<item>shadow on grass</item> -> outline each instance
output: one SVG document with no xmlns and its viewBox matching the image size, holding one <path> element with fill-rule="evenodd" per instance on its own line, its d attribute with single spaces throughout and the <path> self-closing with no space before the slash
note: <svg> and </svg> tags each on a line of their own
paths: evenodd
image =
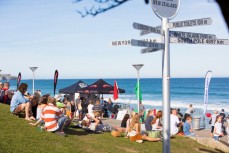
<svg viewBox="0 0 229 153">
<path fill-rule="evenodd" d="M 81 130 L 79 130 L 79 131 L 74 129 L 68 128 L 65 130 L 64 130 L 66 134 L 71 135 L 78 135 L 79 136 L 88 135 L 89 133 L 85 131 Z"/>
<path fill-rule="evenodd" d="M 207 149 L 201 148 L 199 148 L 199 152 L 200 151 L 208 153 L 225 153 L 223 151 L 216 149 L 215 150 L 217 151 L 212 151 Z"/>
</svg>

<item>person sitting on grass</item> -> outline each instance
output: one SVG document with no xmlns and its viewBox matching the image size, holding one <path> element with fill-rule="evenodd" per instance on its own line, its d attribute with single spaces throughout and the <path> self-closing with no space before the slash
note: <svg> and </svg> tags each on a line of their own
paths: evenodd
<svg viewBox="0 0 229 153">
<path fill-rule="evenodd" d="M 39 104 L 38 103 L 37 112 L 36 120 L 39 120 L 42 113 L 44 109 L 47 105 L 48 100 L 49 96 L 50 95 L 45 95 L 41 97 L 41 100 Z"/>
<path fill-rule="evenodd" d="M 33 97 L 34 96 L 28 96 L 28 98 L 25 98 L 24 95 L 26 93 L 28 86 L 26 83 L 22 83 L 18 88 L 18 90 L 14 95 L 12 98 L 10 105 L 10 111 L 13 113 L 17 114 L 22 112 L 25 111 L 25 119 L 29 121 L 35 120 L 35 118 L 33 116 L 31 109 L 32 105 L 30 101 Z"/>
<path fill-rule="evenodd" d="M 214 125 L 213 138 L 216 140 L 220 140 L 220 138 L 224 136 L 224 134 L 222 128 L 222 118 L 224 118 L 220 115 L 219 114 L 216 118 L 215 124 Z"/>
<path fill-rule="evenodd" d="M 145 127 L 146 131 L 152 131 L 152 122 L 154 118 L 154 111 L 153 110 L 149 110 L 147 114 L 147 116 L 145 122 Z"/>
<path fill-rule="evenodd" d="M 94 113 L 90 115 L 88 114 L 87 113 L 83 119 L 81 124 L 83 128 L 88 129 L 92 131 L 95 131 L 99 123 L 100 124 L 101 122 L 99 118 L 101 115 L 101 113 L 97 111 L 98 112 L 94 112 Z"/>
<path fill-rule="evenodd" d="M 170 115 L 170 130 L 171 136 L 178 134 L 179 130 L 178 128 L 181 123 L 180 122 L 178 117 L 177 116 L 177 110 L 174 108 L 172 108 L 172 113 Z"/>
<path fill-rule="evenodd" d="M 121 127 L 118 127 L 114 126 L 114 129 L 118 131 L 126 132 L 127 130 L 126 131 L 128 121 L 127 123 L 128 119 L 129 121 L 130 115 L 129 114 L 125 114 L 125 116 L 124 116 L 122 121 L 121 122 Z"/>
<path fill-rule="evenodd" d="M 162 131 L 162 125 L 161 121 L 162 115 L 162 111 L 158 111 L 155 117 L 152 122 L 152 125 L 153 129 L 151 130 Z"/>
<path fill-rule="evenodd" d="M 51 98 L 48 99 L 48 104 L 44 109 L 41 115 L 41 119 L 45 122 L 45 129 L 50 132 L 54 132 L 62 136 L 66 136 L 66 135 L 63 130 L 64 126 L 65 126 L 66 116 L 62 116 L 62 112 L 61 111 L 56 105 L 56 99 L 51 97 Z"/>
<path fill-rule="evenodd" d="M 141 135 L 141 130 L 140 115 L 138 114 L 136 114 L 132 120 L 128 129 L 128 135 L 131 141 L 135 141 L 139 143 L 140 143 L 144 142 L 142 141 L 145 140 L 153 142 L 159 141 L 162 139 L 160 138 L 151 138 L 144 134 L 145 135 Z"/>
<path fill-rule="evenodd" d="M 186 120 L 183 126 L 183 131 L 185 136 L 196 136 L 195 132 L 194 134 L 193 132 L 192 125 L 191 127 L 192 117 L 191 116 L 187 116 L 186 119 Z"/>
</svg>

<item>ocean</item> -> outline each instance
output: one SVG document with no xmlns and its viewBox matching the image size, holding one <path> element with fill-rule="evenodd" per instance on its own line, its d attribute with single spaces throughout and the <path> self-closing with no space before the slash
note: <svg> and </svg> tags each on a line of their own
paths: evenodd
<svg viewBox="0 0 229 153">
<path fill-rule="evenodd" d="M 200 115 L 203 111 L 204 87 L 204 78 L 172 78 L 170 83 L 171 89 L 171 107 L 180 108 L 183 113 L 189 104 L 193 104 L 193 107 L 197 110 L 197 114 Z M 227 113 L 229 110 L 229 78 L 212 78 L 210 83 L 209 92 L 209 102 L 208 109 L 211 113 L 214 109 L 220 111 L 223 107 Z M 149 109 L 151 108 L 162 109 L 162 79 L 158 78 L 152 78 L 154 79 L 146 78 L 141 78 L 140 82 L 144 106 Z M 126 93 L 122 94 L 118 94 L 120 98 L 115 101 L 130 104 L 132 108 L 137 108 L 137 98 L 134 91 L 137 81 L 134 77 L 129 79 L 115 79 L 117 82 L 119 88 L 125 89 Z M 35 90 L 41 90 L 42 94 L 49 94 L 53 95 L 53 80 L 35 80 Z M 80 80 L 78 79 L 59 79 L 58 82 L 56 92 L 57 94 L 59 89 L 66 87 Z M 30 80 L 22 80 L 20 81 L 26 83 L 29 85 L 28 92 L 32 93 L 32 79 Z M 10 90 L 16 90 L 16 80 L 10 80 Z M 80 79 L 89 85 L 93 83 L 98 79 Z M 112 85 L 114 84 L 114 79 L 103 79 Z M 112 98 L 113 95 L 103 95 L 105 99 L 108 98 Z"/>
<path fill-rule="evenodd" d="M 171 90 L 171 107 L 180 108 L 182 114 L 184 113 L 189 105 L 192 104 L 195 111 L 193 115 L 195 117 L 201 117 L 201 121 L 200 125 L 204 126 L 202 118 L 203 112 L 204 88 L 205 78 L 172 78 L 170 84 Z M 210 83 L 209 90 L 209 103 L 207 113 L 213 113 L 214 110 L 218 110 L 220 112 L 223 107 L 227 115 L 229 112 L 229 78 L 212 78 Z M 140 84 L 143 98 L 142 102 L 146 109 L 153 109 L 162 110 L 162 79 L 156 78 L 151 79 L 149 78 L 140 78 Z M 103 79 L 112 85 L 114 84 L 114 80 L 116 80 L 119 88 L 125 89 L 126 92 L 123 94 L 119 94 L 119 98 L 114 102 L 118 102 L 126 104 L 132 109 L 137 109 L 137 98 L 134 91 L 137 82 L 137 78 L 132 78 L 128 79 Z M 35 90 L 41 90 L 42 94 L 51 94 L 53 97 L 54 89 L 53 80 L 35 80 Z M 59 79 L 57 85 L 56 94 L 58 94 L 59 89 L 64 88 L 75 83 L 79 81 L 79 79 Z M 32 94 L 32 79 L 30 80 L 21 80 L 21 84 L 23 82 L 28 84 L 28 92 Z M 16 90 L 16 80 L 10 80 L 10 90 Z M 80 79 L 89 85 L 93 83 L 99 79 Z M 108 94 L 103 96 L 105 100 L 114 96 Z M 210 128 L 210 124 L 207 124 L 210 119 L 206 118 L 206 128 Z"/>
</svg>

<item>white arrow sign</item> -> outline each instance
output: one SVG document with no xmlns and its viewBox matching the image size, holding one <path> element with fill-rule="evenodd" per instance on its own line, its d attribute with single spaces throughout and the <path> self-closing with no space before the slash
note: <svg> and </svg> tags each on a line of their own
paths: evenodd
<svg viewBox="0 0 229 153">
<path fill-rule="evenodd" d="M 185 27 L 200 26 L 208 25 L 212 24 L 212 22 L 211 18 L 204 18 L 202 19 L 196 19 L 183 21 L 173 22 L 168 23 L 168 27 L 171 29 L 172 28 L 181 28 Z"/>
<path fill-rule="evenodd" d="M 227 39 L 206 39 L 190 38 L 179 38 L 171 37 L 170 40 L 171 43 L 175 43 L 188 44 L 197 44 L 212 45 L 229 45 L 229 40 Z"/>
<path fill-rule="evenodd" d="M 149 48 L 151 47 L 147 48 L 141 49 L 141 54 L 155 52 L 160 50 L 162 49 L 156 48 Z"/>
<path fill-rule="evenodd" d="M 178 37 L 187 38 L 191 38 L 206 39 L 216 39 L 216 35 L 210 34 L 195 33 L 189 32 L 175 31 L 169 31 L 169 35 L 172 37 Z"/>
<path fill-rule="evenodd" d="M 132 46 L 147 47 L 156 48 L 160 49 L 164 49 L 164 44 L 160 43 L 156 43 L 144 41 L 139 40 L 131 39 L 131 44 Z"/>
<path fill-rule="evenodd" d="M 118 41 L 112 41 L 111 44 L 113 46 L 129 46 L 131 41 L 132 40 L 120 40 Z"/>
<path fill-rule="evenodd" d="M 152 33 L 152 32 L 144 30 L 141 30 L 140 32 L 140 36 L 141 36 Z M 161 30 L 161 26 L 156 26 L 155 28 L 159 29 L 160 30 Z"/>
<path fill-rule="evenodd" d="M 133 26 L 133 28 L 140 30 L 149 31 L 153 33 L 160 34 L 161 34 L 161 30 L 157 28 L 145 25 L 139 23 L 135 23 L 134 21 Z"/>
</svg>

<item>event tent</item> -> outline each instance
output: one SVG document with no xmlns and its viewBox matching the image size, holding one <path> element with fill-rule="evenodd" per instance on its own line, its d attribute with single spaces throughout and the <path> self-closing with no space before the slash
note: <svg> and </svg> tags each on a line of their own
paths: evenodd
<svg viewBox="0 0 229 153">
<path fill-rule="evenodd" d="M 66 94 L 71 94 L 72 95 L 78 92 L 78 90 L 84 89 L 84 88 L 88 86 L 87 84 L 80 80 L 79 81 L 65 88 L 59 90 L 59 93 Z"/>
<path fill-rule="evenodd" d="M 113 94 L 114 90 L 114 86 L 111 85 L 104 81 L 105 80 L 100 79 L 99 80 L 92 84 L 84 88 L 82 88 L 77 91 L 78 93 L 87 94 Z M 125 93 L 125 90 L 124 89 L 120 89 L 119 87 L 119 93 Z"/>
</svg>

